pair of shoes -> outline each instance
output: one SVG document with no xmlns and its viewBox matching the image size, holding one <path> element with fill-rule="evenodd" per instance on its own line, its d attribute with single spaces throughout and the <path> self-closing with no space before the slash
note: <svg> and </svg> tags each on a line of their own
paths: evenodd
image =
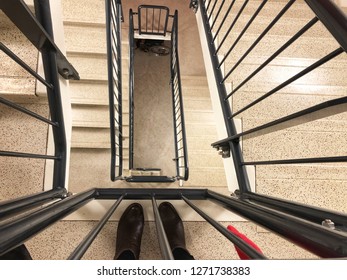
<svg viewBox="0 0 347 280">
<path fill-rule="evenodd" d="M 114 259 L 119 259 L 130 258 L 139 259 L 140 249 L 144 223 L 144 218 L 143 209 L 141 205 L 137 203 L 133 203 L 125 210 L 118 224 L 116 246 L 116 253 Z M 158 208 L 161 219 L 172 251 L 176 249 L 183 250 L 188 253 L 185 242 L 185 237 L 183 223 L 179 215 L 172 204 L 168 202 L 162 202 Z"/>
</svg>

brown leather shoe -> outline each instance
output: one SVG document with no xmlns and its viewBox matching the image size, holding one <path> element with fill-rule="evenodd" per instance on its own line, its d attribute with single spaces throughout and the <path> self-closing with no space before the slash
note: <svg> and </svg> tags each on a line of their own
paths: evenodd
<svg viewBox="0 0 347 280">
<path fill-rule="evenodd" d="M 171 203 L 167 202 L 162 202 L 158 208 L 167 237 L 172 251 L 177 248 L 180 248 L 186 250 L 185 235 L 184 230 L 183 223 L 179 215 L 174 207 Z"/>
<path fill-rule="evenodd" d="M 134 204 L 129 205 L 122 215 L 119 221 L 117 232 L 116 249 L 116 253 L 114 259 L 119 259 L 122 253 L 129 253 L 129 251 L 134 255 L 135 259 L 139 259 L 140 250 L 141 244 L 141 240 L 143 231 L 144 223 L 144 218 L 143 209 L 141 205 L 137 203 L 132 203 Z"/>
</svg>

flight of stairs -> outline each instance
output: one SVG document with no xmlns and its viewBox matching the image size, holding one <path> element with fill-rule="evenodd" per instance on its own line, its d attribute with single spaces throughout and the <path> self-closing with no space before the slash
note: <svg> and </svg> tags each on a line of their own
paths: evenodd
<svg viewBox="0 0 347 280">
<path fill-rule="evenodd" d="M 104 0 L 73 1 L 63 0 L 64 24 L 68 58 L 79 72 L 81 76 L 81 81 L 70 81 L 73 116 L 73 130 L 69 190 L 73 192 L 78 192 L 91 187 L 128 187 L 132 185 L 122 182 L 112 183 L 109 178 L 110 155 L 108 121 L 104 19 Z M 226 192 L 226 181 L 221 158 L 209 145 L 217 139 L 216 129 L 205 77 L 199 76 L 183 76 L 182 79 L 190 169 L 190 180 L 184 183 L 184 187 L 206 187 Z M 347 178 L 346 166 L 331 164 L 311 167 L 302 165 L 294 166 L 257 167 L 257 191 L 276 194 L 303 201 L 337 207 L 343 209 Z M 340 78 L 345 68 L 340 69 L 333 78 L 342 83 L 338 86 L 322 85 L 308 85 L 298 84 L 277 95 L 282 97 L 280 102 L 275 95 L 272 100 L 241 116 L 244 130 L 289 112 L 297 111 L 298 107 L 290 106 L 295 99 L 305 106 L 322 102 L 329 94 L 337 97 L 346 92 L 344 81 Z M 93 214 L 89 208 L 79 215 L 84 216 L 83 221 L 71 219 L 58 222 L 29 241 L 27 245 L 34 259 L 65 259 L 93 227 L 97 223 L 89 219 Z M 188 248 L 196 259 L 232 259 L 237 257 L 231 243 L 205 222 L 185 222 L 186 239 Z M 33 160 L 21 160 L 20 164 L 1 159 L 0 169 L 8 179 L 1 181 L 1 198 L 6 199 L 34 192 L 32 188 L 24 188 L 21 180 L 25 180 L 26 185 L 38 186 L 43 178 L 43 164 Z M 232 224 L 255 241 L 267 256 L 277 259 L 289 259 L 312 258 L 315 257 L 294 245 L 250 222 L 240 221 Z M 286 150 L 286 157 L 312 135 L 312 144 L 299 153 L 306 157 L 306 152 L 314 146 L 319 136 L 323 136 L 323 141 L 329 141 L 332 133 L 341 139 L 338 154 L 344 153 L 345 146 L 346 117 L 334 116 L 316 126 L 306 125 L 294 131 L 299 144 Z M 117 222 L 112 220 L 106 225 L 84 257 L 86 259 L 113 259 Z M 146 222 L 142 242 L 141 259 L 159 259 L 160 255 L 154 222 Z M 257 96 L 272 85 L 259 78 L 255 86 L 245 88 L 236 95 L 243 97 L 233 101 L 234 110 L 239 108 L 249 100 L 248 96 Z M 255 153 L 256 144 L 251 140 L 243 139 L 244 154 L 247 159 L 257 159 L 267 155 Z M 293 68 L 300 67 L 311 60 L 295 61 L 287 56 L 277 62 Z M 282 156 L 283 150 L 274 146 L 278 141 L 270 147 L 265 140 L 259 145 L 271 152 L 273 156 Z M 307 16 L 300 7 L 288 18 L 295 18 L 294 22 L 301 22 L 299 18 Z M 42 144 L 37 138 L 45 138 L 47 127 L 35 133 L 36 137 L 29 143 Z M 38 129 L 37 123 L 20 129 L 24 137 L 31 128 Z M 282 42 L 284 35 L 274 33 L 272 43 Z M 252 67 L 261 58 L 252 55 L 247 64 Z M 330 45 L 330 40 L 317 38 L 307 40 L 314 44 L 318 40 Z M 331 200 L 327 199 L 333 189 L 341 196 Z M 266 45 L 259 49 L 264 50 L 261 56 L 266 55 L 273 46 Z M 24 178 L 16 176 L 12 171 L 21 168 Z M 266 21 L 268 15 L 273 13 L 272 8 L 265 11 L 262 20 Z M 271 7 L 279 5 L 283 1 L 268 1 Z M 286 141 L 287 133 L 278 136 L 281 142 Z M 146 215 L 150 215 L 151 207 L 145 204 Z M 40 170 L 42 172 L 31 172 L 34 165 Z M 123 43 L 123 54 L 126 53 L 127 42 Z M 234 80 L 228 80 L 236 84 L 240 77 L 236 76 Z M 254 8 L 260 1 L 250 1 Z M 125 94 L 128 80 L 123 80 Z M 10 111 L 1 107 L 2 112 L 7 115 Z M 18 186 L 15 193 L 8 186 Z M 8 121 L 10 129 L 18 127 Z M 302 47 L 296 49 L 299 59 Z M 256 31 L 245 38 L 253 38 Z M 122 69 L 127 69 L 125 60 Z M 317 37 L 315 32 L 310 38 Z M 276 72 L 276 63 L 272 71 Z M 35 105 L 28 105 L 39 110 Z M 332 152 L 338 147 L 331 147 Z M 169 186 L 178 187 L 177 183 Z M 19 114 L 15 118 L 22 119 Z M 230 213 L 230 221 L 234 217 Z"/>
<path fill-rule="evenodd" d="M 347 165 L 343 163 L 333 163 L 329 164 L 311 164 L 256 166 L 256 188 L 257 192 L 340 211 L 347 212 L 345 201 L 347 194 Z M 243 156 L 246 161 L 334 156 L 346 154 L 347 150 L 346 138 L 347 124 L 347 113 L 343 113 L 276 132 L 257 137 L 243 137 Z M 347 55 L 344 53 L 284 89 L 237 116 L 241 118 L 244 131 L 328 100 L 346 96 L 347 83 L 345 77 L 347 66 Z M 232 100 L 234 113 L 329 53 L 338 48 L 337 43 L 323 25 L 319 22 L 265 68 L 250 80 L 250 82 L 233 95 Z M 298 0 L 291 8 L 233 73 L 227 80 L 234 88 L 302 27 L 314 17 L 313 13 L 304 1 Z M 287 1 L 269 1 L 235 48 L 232 54 L 228 56 L 224 65 L 226 69 L 230 69 L 238 60 L 270 22 Z M 236 25 L 220 51 L 219 55 L 225 54 L 262 1 L 250 1 Z M 223 38 L 226 31 L 240 7 L 240 1 L 236 1 L 231 17 L 227 21 L 221 31 L 219 41 Z"/>
</svg>

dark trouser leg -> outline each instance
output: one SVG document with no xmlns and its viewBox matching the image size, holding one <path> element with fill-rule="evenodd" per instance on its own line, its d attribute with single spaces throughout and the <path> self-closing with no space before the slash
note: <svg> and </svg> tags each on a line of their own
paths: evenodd
<svg viewBox="0 0 347 280">
<path fill-rule="evenodd" d="M 0 260 L 32 260 L 32 258 L 28 250 L 27 249 L 24 244 L 22 245 L 21 245 L 7 253 L 1 256 L 0 255 Z"/>
<path fill-rule="evenodd" d="M 173 250 L 173 255 L 175 260 L 195 260 L 193 256 L 186 250 L 181 248 L 177 248 Z"/>
<path fill-rule="evenodd" d="M 117 257 L 115 255 L 115 258 L 113 259 L 118 260 L 136 260 L 135 255 L 129 250 L 127 250 L 123 252 Z"/>
</svg>

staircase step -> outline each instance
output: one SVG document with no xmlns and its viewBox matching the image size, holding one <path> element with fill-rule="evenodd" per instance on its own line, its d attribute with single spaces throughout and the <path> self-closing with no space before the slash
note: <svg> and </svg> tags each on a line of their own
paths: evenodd
<svg viewBox="0 0 347 280">
<path fill-rule="evenodd" d="M 189 151 L 202 150 L 206 150 L 211 151 L 209 150 L 214 150 L 211 145 L 213 143 L 217 141 L 218 141 L 218 137 L 216 135 L 214 136 L 207 136 L 203 137 L 197 136 L 193 136 L 187 135 L 187 143 Z"/>
<path fill-rule="evenodd" d="M 107 69 L 107 60 L 106 55 L 102 54 L 96 54 L 90 55 L 83 53 L 68 53 L 67 55 L 69 62 L 78 70 L 81 79 L 86 80 L 95 80 L 106 81 L 108 80 Z M 128 60 L 126 59 L 122 59 L 122 65 L 124 70 L 122 76 L 122 80 L 128 82 L 127 66 Z"/>
<path fill-rule="evenodd" d="M 347 136 L 346 130 L 342 131 L 335 131 L 332 133 L 328 133 L 323 130 L 315 131 L 304 131 L 298 130 L 298 126 L 287 130 L 277 131 L 277 132 L 260 136 L 255 139 L 251 139 L 243 138 L 243 152 L 245 161 L 271 160 L 297 158 L 327 157 L 343 155 L 347 153 L 347 145 L 339 139 L 345 139 Z M 263 149 L 257 149 L 254 147 L 263 147 Z M 288 140 L 290 136 L 290 142 Z"/>
<path fill-rule="evenodd" d="M 278 36 L 291 34 L 293 35 L 309 22 L 314 16 L 312 12 L 310 17 L 302 18 L 296 18 L 294 19 L 286 15 L 279 20 L 271 29 L 269 32 L 269 34 Z M 253 22 L 251 26 L 247 29 L 247 34 L 256 34 L 259 36 L 267 27 L 271 23 L 274 18 L 269 16 L 259 15 Z M 302 37 L 321 38 L 331 38 L 330 34 L 323 25 L 323 24 L 319 22 L 312 28 L 308 31 L 303 34 Z M 236 24 L 233 29 L 234 32 L 241 32 L 249 21 L 252 15 L 242 15 L 238 20 Z M 231 24 L 233 23 L 235 16 L 227 18 L 221 30 L 221 34 L 224 36 Z M 219 23 L 217 23 L 214 29 L 219 27 Z M 221 21 L 222 17 L 218 20 Z"/>
<path fill-rule="evenodd" d="M 68 52 L 90 53 L 91 54 L 95 53 L 102 54 L 106 54 L 106 27 L 102 25 L 98 24 L 86 24 L 75 22 L 64 22 L 64 28 L 66 44 L 66 48 Z M 129 49 L 129 42 L 122 42 L 122 52 L 124 57 L 126 57 L 128 53 Z"/>
<path fill-rule="evenodd" d="M 207 85 L 206 86 L 196 87 L 197 86 L 187 84 L 185 85 L 182 84 L 182 94 L 184 98 L 201 98 L 199 97 L 206 98 L 210 98 L 210 94 L 209 89 Z"/>
<path fill-rule="evenodd" d="M 74 104 L 107 105 L 109 104 L 108 90 L 108 86 L 107 81 L 87 80 L 81 80 L 77 81 L 70 81 L 71 102 Z M 123 81 L 122 89 L 123 88 L 122 94 L 122 98 L 127 104 L 128 96 L 128 83 Z"/>
<path fill-rule="evenodd" d="M 218 167 L 219 168 L 201 167 L 190 167 L 189 172 L 189 177 L 188 181 L 184 182 L 184 186 L 187 187 L 206 187 L 210 188 L 217 187 L 223 187 L 227 188 L 227 183 L 224 168 Z"/>
<path fill-rule="evenodd" d="M 222 157 L 218 155 L 217 151 L 213 150 L 209 151 L 203 150 L 200 151 L 197 150 L 188 152 L 189 167 L 193 169 L 193 168 L 200 167 L 223 168 L 223 162 Z"/>
<path fill-rule="evenodd" d="M 110 127 L 109 120 L 109 107 L 102 105 L 72 105 L 72 117 L 74 126 L 84 126 L 91 127 L 94 123 L 96 127 Z M 127 125 L 129 122 L 129 113 L 124 108 L 123 117 L 123 125 Z"/>
<path fill-rule="evenodd" d="M 181 79 L 182 87 L 189 87 L 201 89 L 201 88 L 205 89 L 208 87 L 207 78 L 204 76 L 181 76 Z"/>
<path fill-rule="evenodd" d="M 322 95 L 301 94 L 297 94 L 284 91 L 285 92 L 278 93 L 263 101 L 243 113 L 242 112 L 244 130 L 250 128 L 249 123 L 254 124 L 251 126 L 256 126 L 271 120 L 273 120 L 288 115 L 318 104 L 325 102 L 329 100 L 344 96 L 344 92 L 342 90 L 340 96 L 332 96 L 328 94 L 323 94 L 327 91 L 322 91 Z M 248 92 L 241 92 L 233 101 L 233 111 L 240 110 L 244 106 L 265 93 L 263 92 L 254 92 L 251 94 Z M 343 120 L 343 114 L 339 114 L 329 117 L 329 120 Z M 246 120 L 250 117 L 252 120 L 248 121 Z M 271 107 L 271 111 L 267 109 Z"/>
<path fill-rule="evenodd" d="M 183 103 L 185 112 L 187 110 L 191 111 L 195 110 L 200 111 L 212 111 L 212 107 L 211 100 L 209 97 L 189 97 L 185 95 L 183 97 Z"/>
<path fill-rule="evenodd" d="M 63 17 L 64 21 L 73 21 L 89 23 L 90 22 L 102 24 L 105 24 L 105 4 L 103 1 L 99 1 L 87 0 L 82 2 L 78 2 L 71 0 L 62 0 Z"/>
<path fill-rule="evenodd" d="M 72 133 L 72 147 L 77 148 L 110 148 L 110 130 L 107 128 L 94 128 L 78 127 L 74 127 Z M 129 145 L 128 136 L 123 136 L 123 145 L 124 149 L 128 149 Z M 126 132 L 128 131 L 123 131 Z"/>
<path fill-rule="evenodd" d="M 294 84 L 302 84 L 315 86 L 319 85 L 328 86 L 326 85 L 347 86 L 347 82 L 343 74 L 344 69 L 347 69 L 347 62 L 345 61 L 334 60 L 327 63 L 326 64 L 294 82 Z M 257 87 L 258 83 L 264 83 L 264 81 L 271 86 L 274 85 L 278 85 L 305 69 L 309 65 L 313 64 L 316 60 L 297 60 L 295 64 L 291 64 L 289 59 L 287 64 L 277 65 L 270 65 L 266 67 L 254 77 L 252 79 L 250 83 L 253 87 Z M 239 66 L 232 76 L 227 79 L 227 82 L 234 82 L 234 86 L 240 83 L 254 70 L 259 66 L 257 64 L 249 63 L 244 63 Z M 231 69 L 232 64 L 227 63 L 226 69 Z"/>
<path fill-rule="evenodd" d="M 200 137 L 209 136 L 216 136 L 217 134 L 216 126 L 214 125 L 208 124 L 192 123 L 186 123 L 186 133 L 187 137 L 192 136 L 202 136 Z"/>
<path fill-rule="evenodd" d="M 298 0 L 300 1 L 296 1 L 286 13 L 286 17 L 293 19 L 312 19 L 313 15 L 312 11 L 304 1 Z M 263 8 L 259 16 L 274 17 L 278 14 L 281 9 L 286 5 L 288 1 L 283 1 L 269 1 Z M 254 14 L 254 13 L 261 3 L 262 1 L 257 0 L 253 1 L 249 1 L 249 2 L 243 12 L 243 14 L 250 16 Z M 236 1 L 233 7 L 231 14 L 235 15 L 240 9 L 243 3 L 242 1 Z M 217 11 L 217 9 L 214 10 Z"/>
<path fill-rule="evenodd" d="M 69 183 L 69 191 L 76 193 L 92 188 L 96 187 L 118 187 L 123 182 L 112 182 L 110 178 L 110 167 L 111 157 L 109 149 L 72 149 L 71 154 L 70 172 Z M 130 165 L 128 159 L 124 159 L 123 164 L 124 168 L 126 168 Z M 128 185 L 123 185 L 124 188 Z"/>
<path fill-rule="evenodd" d="M 329 52 L 338 48 L 337 42 L 332 38 L 325 38 L 304 36 L 295 41 L 294 43 L 279 55 L 279 57 L 288 59 L 299 58 L 308 59 L 306 58 L 319 59 Z M 291 38 L 290 33 L 279 35 L 274 35 L 270 33 L 263 38 L 253 50 L 248 57 L 248 61 L 252 61 L 258 57 L 266 57 L 263 61 L 266 59 L 281 47 Z M 229 57 L 229 59 L 238 60 L 255 41 L 259 35 L 246 33 L 238 43 Z M 228 38 L 222 46 L 219 52 L 222 55 L 226 53 L 230 48 L 240 33 L 235 32 Z M 222 38 L 223 34 L 219 37 Z M 339 57 L 335 58 L 339 60 Z"/>
<path fill-rule="evenodd" d="M 214 125 L 215 123 L 215 117 L 213 111 L 204 111 L 190 110 L 186 109 L 184 110 L 185 118 L 185 123 L 188 124 L 202 124 L 202 123 L 206 124 L 210 124 Z"/>
<path fill-rule="evenodd" d="M 0 69 L 0 95 L 4 97 L 14 96 L 18 99 L 22 98 L 27 98 L 31 96 L 35 96 L 36 79 L 2 51 L 1 50 L 0 55 L 1 66 Z M 0 22 L 1 28 L 0 32 L 1 42 L 27 64 L 31 69 L 36 70 L 39 52 L 8 18 L 2 11 L 0 14 Z"/>
</svg>

